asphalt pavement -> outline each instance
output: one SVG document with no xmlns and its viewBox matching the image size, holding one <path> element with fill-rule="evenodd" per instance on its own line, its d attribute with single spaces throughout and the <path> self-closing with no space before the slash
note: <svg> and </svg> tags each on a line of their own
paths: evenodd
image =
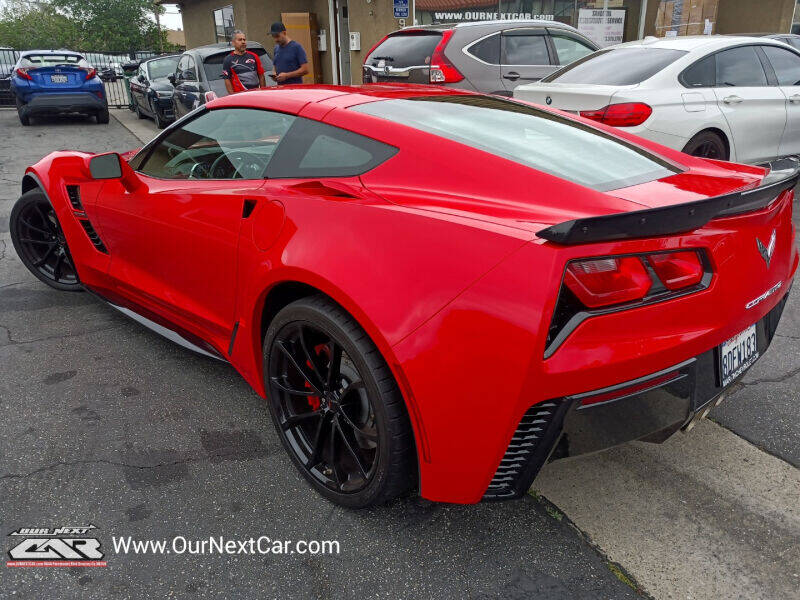
<svg viewBox="0 0 800 600">
<path fill-rule="evenodd" d="M 4 567 L 0 590 L 21 597 L 46 597 L 56 590 L 63 596 L 89 598 L 153 596 L 347 598 L 627 598 L 650 594 L 659 598 L 792 598 L 800 587 L 800 477 L 800 290 L 795 286 L 772 348 L 705 424 L 660 446 L 636 443 L 595 455 L 551 463 L 534 485 L 536 492 L 522 501 L 465 506 L 441 505 L 410 497 L 378 509 L 356 512 L 336 508 L 316 495 L 295 472 L 273 432 L 266 405 L 230 367 L 171 344 L 88 295 L 55 292 L 26 272 L 10 244 L 7 220 L 25 167 L 53 149 L 126 150 L 139 146 L 158 130 L 124 111 L 106 127 L 80 118 L 21 128 L 13 111 L 0 110 L 0 299 L 0 412 L 6 431 L 0 442 L 0 529 L 8 550 L 14 540 L 6 535 L 19 528 L 94 524 L 106 554 L 107 568 L 24 569 Z M 161 539 L 256 538 L 262 534 L 274 539 L 337 540 L 341 548 L 337 555 L 137 555 L 114 552 L 112 538 Z"/>
</svg>

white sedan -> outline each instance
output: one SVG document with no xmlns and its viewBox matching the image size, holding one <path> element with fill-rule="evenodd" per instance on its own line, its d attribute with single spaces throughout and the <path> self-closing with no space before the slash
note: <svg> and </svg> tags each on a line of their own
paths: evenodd
<svg viewBox="0 0 800 600">
<path fill-rule="evenodd" d="M 515 98 L 570 111 L 696 156 L 748 163 L 759 163 L 781 156 L 800 154 L 800 52 L 784 43 L 765 38 L 718 36 L 653 38 L 622 44 L 596 52 L 558 71 L 539 82 L 520 86 L 513 91 Z"/>
</svg>

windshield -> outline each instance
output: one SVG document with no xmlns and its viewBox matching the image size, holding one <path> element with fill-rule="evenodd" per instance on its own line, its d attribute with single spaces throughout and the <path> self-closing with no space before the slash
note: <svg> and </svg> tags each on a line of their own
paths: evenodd
<svg viewBox="0 0 800 600">
<path fill-rule="evenodd" d="M 154 79 L 166 77 L 170 74 L 174 73 L 179 57 L 175 56 L 176 57 L 167 57 L 156 60 L 148 61 L 147 66 L 149 77 L 150 79 Z"/>
<path fill-rule="evenodd" d="M 636 146 L 586 125 L 534 107 L 494 97 L 476 95 L 429 97 L 377 101 L 355 106 L 351 110 L 401 123 L 487 152 L 599 191 L 606 191 L 639 184 L 669 176 L 680 171 L 664 160 Z"/>
<path fill-rule="evenodd" d="M 39 55 L 35 54 L 31 54 L 25 56 L 20 59 L 20 68 L 34 68 L 60 66 L 64 65 L 81 67 L 85 68 L 89 65 L 81 55 L 61 54 L 43 54 Z"/>
<path fill-rule="evenodd" d="M 227 51 L 222 53 L 212 55 L 205 58 L 203 62 L 203 66 L 207 80 L 212 81 L 222 79 L 222 65 L 225 58 L 230 52 Z M 267 54 L 265 49 L 261 48 L 248 48 L 248 50 L 259 56 L 263 67 L 268 74 L 272 69 L 272 62 Z"/>
<path fill-rule="evenodd" d="M 366 60 L 366 65 L 377 66 L 380 61 L 384 61 L 386 66 L 401 67 L 429 65 L 432 54 L 442 37 L 442 32 L 410 32 L 405 34 L 391 35 L 373 50 Z"/>
<path fill-rule="evenodd" d="M 626 47 L 599 51 L 573 63 L 543 79 L 543 82 L 607 85 L 633 85 L 645 81 L 687 53 L 686 51 L 658 48 L 636 47 Z"/>
</svg>

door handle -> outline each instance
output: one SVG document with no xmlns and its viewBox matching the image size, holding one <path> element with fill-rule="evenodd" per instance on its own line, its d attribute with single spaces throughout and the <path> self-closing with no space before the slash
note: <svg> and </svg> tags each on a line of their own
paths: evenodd
<svg viewBox="0 0 800 600">
<path fill-rule="evenodd" d="M 800 94 L 795 94 L 789 97 L 790 104 L 791 103 L 800 103 Z"/>
<path fill-rule="evenodd" d="M 515 81 L 520 78 L 520 74 L 512 71 L 513 72 L 508 72 L 507 74 L 503 75 L 504 78 L 513 81 Z"/>
<path fill-rule="evenodd" d="M 738 104 L 742 102 L 743 102 L 743 98 L 740 97 L 735 95 L 731 95 L 724 98 L 723 97 L 723 102 L 727 104 Z"/>
</svg>

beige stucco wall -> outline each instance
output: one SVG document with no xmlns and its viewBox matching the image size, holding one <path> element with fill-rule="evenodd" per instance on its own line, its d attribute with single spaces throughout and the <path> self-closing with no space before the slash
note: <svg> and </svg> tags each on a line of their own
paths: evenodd
<svg viewBox="0 0 800 600">
<path fill-rule="evenodd" d="M 795 0 L 720 0 L 718 11 L 716 32 L 721 34 L 742 33 L 788 33 L 791 29 Z"/>
</svg>

